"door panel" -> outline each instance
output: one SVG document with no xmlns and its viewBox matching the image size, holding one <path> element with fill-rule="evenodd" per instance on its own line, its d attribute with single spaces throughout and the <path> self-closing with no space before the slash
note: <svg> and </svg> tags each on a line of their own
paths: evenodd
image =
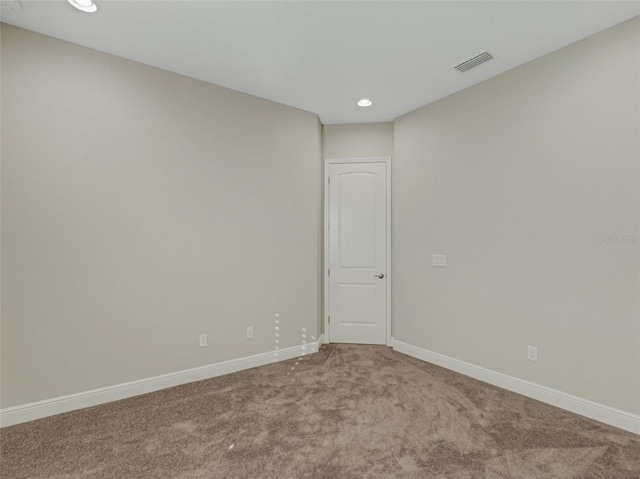
<svg viewBox="0 0 640 479">
<path fill-rule="evenodd" d="M 339 317 L 341 324 L 375 324 L 375 304 L 376 286 L 369 284 L 340 284 L 338 287 L 338 295 L 337 300 L 340 306 Z"/>
<path fill-rule="evenodd" d="M 338 262 L 340 268 L 376 268 L 375 241 L 375 191 L 376 175 L 362 172 L 353 173 L 342 173 L 335 179 L 339 189 L 340 201 L 337 209 L 339 233 Z"/>
<path fill-rule="evenodd" d="M 386 344 L 386 324 L 387 278 L 377 276 L 386 274 L 387 232 L 387 191 L 386 164 L 381 162 L 332 164 L 329 168 L 329 263 L 330 267 L 329 288 L 330 341 L 335 342 L 374 344 Z"/>
</svg>

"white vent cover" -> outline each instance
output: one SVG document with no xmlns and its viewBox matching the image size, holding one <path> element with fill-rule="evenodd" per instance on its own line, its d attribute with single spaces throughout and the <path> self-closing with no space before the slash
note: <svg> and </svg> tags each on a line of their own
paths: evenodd
<svg viewBox="0 0 640 479">
<path fill-rule="evenodd" d="M 465 72 L 475 67 L 492 59 L 494 57 L 487 52 L 485 52 L 472 58 L 454 67 L 461 72 Z"/>
</svg>

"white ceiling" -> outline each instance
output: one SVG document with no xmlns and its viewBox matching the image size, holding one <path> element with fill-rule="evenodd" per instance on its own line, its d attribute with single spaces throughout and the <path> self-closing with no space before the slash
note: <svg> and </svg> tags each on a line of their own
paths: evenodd
<svg viewBox="0 0 640 479">
<path fill-rule="evenodd" d="M 309 111 L 317 113 L 324 124 L 390 121 L 403 114 L 640 14 L 640 3 L 636 1 L 412 1 L 277 1 L 95 0 L 100 10 L 92 15 L 74 9 L 64 0 L 1 0 L 3 22 Z M 494 55 L 494 59 L 466 73 L 460 73 L 452 67 L 486 50 Z M 371 98 L 375 104 L 368 108 L 357 107 L 356 101 L 364 97 Z"/>
</svg>

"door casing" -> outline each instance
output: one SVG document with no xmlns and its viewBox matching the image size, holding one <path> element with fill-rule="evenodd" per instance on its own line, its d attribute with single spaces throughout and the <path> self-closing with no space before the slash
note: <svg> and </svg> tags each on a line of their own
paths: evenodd
<svg viewBox="0 0 640 479">
<path fill-rule="evenodd" d="M 391 296 L 392 281 L 391 258 L 391 157 L 373 157 L 369 158 L 348 158 L 324 159 L 324 172 L 323 195 L 324 207 L 323 230 L 324 245 L 323 252 L 324 256 L 323 265 L 323 319 L 324 343 L 331 342 L 329 318 L 330 305 L 328 272 L 330 264 L 329 259 L 329 232 L 328 228 L 329 220 L 329 177 L 331 164 L 368 163 L 384 163 L 386 167 L 386 267 L 385 273 L 387 282 L 386 295 L 386 346 L 392 346 Z"/>
</svg>

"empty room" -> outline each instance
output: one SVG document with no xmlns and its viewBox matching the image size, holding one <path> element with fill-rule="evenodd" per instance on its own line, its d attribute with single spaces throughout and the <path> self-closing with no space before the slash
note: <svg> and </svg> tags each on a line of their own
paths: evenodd
<svg viewBox="0 0 640 479">
<path fill-rule="evenodd" d="M 0 478 L 5 479 L 196 479 L 635 479 L 640 477 L 640 2 L 634 1 L 376 1 L 4 0 L 0 1 Z"/>
</svg>

